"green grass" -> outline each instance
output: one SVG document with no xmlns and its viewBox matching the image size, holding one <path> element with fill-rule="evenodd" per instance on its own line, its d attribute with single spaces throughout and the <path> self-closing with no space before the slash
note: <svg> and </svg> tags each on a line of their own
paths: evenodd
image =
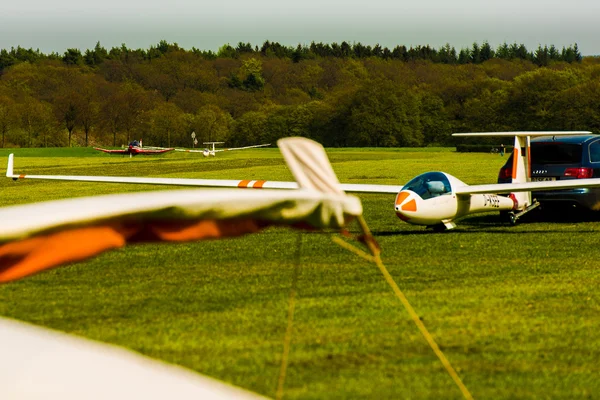
<svg viewBox="0 0 600 400">
<path fill-rule="evenodd" d="M 237 239 L 170 245 L 138 245 L 104 254 L 91 260 L 58 269 L 0 287 L 0 314 L 126 347 L 195 370 L 269 396 L 275 395 L 287 315 L 287 303 L 298 245 L 301 240 L 297 303 L 285 395 L 289 399 L 358 398 L 459 399 L 460 393 L 378 272 L 377 268 L 337 247 L 326 234 L 305 233 L 279 228 Z M 596 398 L 600 392 L 600 339 L 598 331 L 600 310 L 599 223 L 592 219 L 525 218 L 515 227 L 503 225 L 495 214 L 483 214 L 460 220 L 456 231 L 438 234 L 400 222 L 393 213 L 394 195 L 361 195 L 367 221 L 384 250 L 382 259 L 476 399 Z M 287 180 L 292 179 L 276 149 L 248 150 L 207 159 L 189 154 L 168 154 L 157 158 L 93 156 L 85 150 L 68 158 L 42 152 L 16 153 L 15 172 L 33 174 L 87 174 Z M 368 149 L 329 150 L 330 158 L 341 182 L 399 184 L 427 170 L 444 170 L 471 184 L 494 182 L 504 158 L 488 154 L 460 154 L 444 149 Z M 147 186 L 8 180 L 0 180 L 3 205 L 94 194 L 157 189 Z"/>
<path fill-rule="evenodd" d="M 50 148 L 24 148 L 8 149 L 4 148 L 0 149 L 0 156 L 6 156 L 11 153 L 13 153 L 19 157 L 76 157 L 105 156 L 106 154 L 95 150 L 90 147 L 83 147 L 61 148 L 52 147 Z"/>
</svg>

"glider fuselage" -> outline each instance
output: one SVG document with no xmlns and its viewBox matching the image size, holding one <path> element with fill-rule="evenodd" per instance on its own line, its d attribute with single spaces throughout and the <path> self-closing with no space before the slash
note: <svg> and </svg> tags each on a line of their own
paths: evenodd
<svg viewBox="0 0 600 400">
<path fill-rule="evenodd" d="M 448 223 L 462 216 L 474 213 L 490 211 L 505 211 L 517 209 L 517 204 L 512 197 L 499 196 L 495 194 L 456 194 L 454 188 L 467 186 L 466 184 L 453 176 L 442 172 L 427 172 L 416 177 L 406 184 L 396 196 L 395 205 L 396 215 L 403 221 L 417 225 L 435 226 Z"/>
</svg>

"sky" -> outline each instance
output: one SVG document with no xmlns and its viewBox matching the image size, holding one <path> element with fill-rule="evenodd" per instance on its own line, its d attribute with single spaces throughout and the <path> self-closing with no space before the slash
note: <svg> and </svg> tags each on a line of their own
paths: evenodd
<svg viewBox="0 0 600 400">
<path fill-rule="evenodd" d="M 379 44 L 386 47 L 426 45 L 438 48 L 447 43 L 459 50 L 487 40 L 494 49 L 503 43 L 524 43 L 529 50 L 535 50 L 540 45 L 554 45 L 559 48 L 577 43 L 582 55 L 600 55 L 600 0 L 590 0 L 340 0 L 94 0 L 19 0 L 3 2 L 0 8 L 0 50 L 18 46 L 37 49 L 45 53 L 56 52 L 63 54 L 67 48 L 92 49 L 98 41 L 107 49 L 124 43 L 130 48 L 148 48 L 163 40 L 187 49 L 216 50 L 224 44 L 249 43 L 260 46 L 266 39 L 286 45 L 309 44 L 313 41 L 326 43 L 359 42 L 365 45 Z"/>
</svg>

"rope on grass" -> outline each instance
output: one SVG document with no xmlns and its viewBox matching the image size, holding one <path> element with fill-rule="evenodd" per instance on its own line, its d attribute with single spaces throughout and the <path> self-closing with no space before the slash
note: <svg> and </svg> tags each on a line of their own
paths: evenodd
<svg viewBox="0 0 600 400">
<path fill-rule="evenodd" d="M 276 395 L 276 400 L 280 400 L 283 398 L 285 381 L 291 344 L 295 306 L 295 302 L 297 289 L 297 283 L 299 275 L 299 270 L 301 258 L 302 233 L 298 233 L 297 248 L 295 258 L 295 262 L 289 296 L 288 306 L 287 325 L 284 339 L 280 370 Z"/>
<path fill-rule="evenodd" d="M 359 223 L 365 235 L 365 242 L 373 255 L 370 255 L 358 248 L 338 237 L 332 237 L 333 241 L 348 250 L 370 262 L 374 262 L 378 267 L 390 287 L 408 312 L 411 318 L 418 328 L 436 355 L 463 395 L 465 399 L 469 400 L 473 399 L 472 395 L 462 381 L 457 373 L 443 353 L 409 302 L 392 277 L 383 263 L 380 256 L 380 251 L 374 240 L 366 223 L 361 216 Z"/>
</svg>

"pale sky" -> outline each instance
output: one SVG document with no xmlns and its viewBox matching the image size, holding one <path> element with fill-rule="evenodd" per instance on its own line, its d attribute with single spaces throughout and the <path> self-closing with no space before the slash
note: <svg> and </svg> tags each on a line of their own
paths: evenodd
<svg viewBox="0 0 600 400">
<path fill-rule="evenodd" d="M 45 53 L 56 51 L 61 54 L 68 48 L 92 49 L 98 40 L 107 49 L 124 43 L 130 48 L 148 48 L 163 39 L 187 49 L 196 48 L 215 51 L 224 44 L 236 45 L 241 41 L 260 46 L 266 39 L 286 45 L 308 44 L 312 41 L 327 43 L 347 41 L 371 45 L 378 44 L 392 48 L 397 45 L 429 45 L 438 48 L 448 42 L 458 50 L 487 40 L 494 48 L 503 43 L 524 43 L 530 51 L 539 45 L 552 44 L 559 48 L 577 43 L 582 55 L 600 55 L 600 0 L 414 0 L 410 2 L 403 0 L 181 0 L 5 0 L 0 5 L 0 48 L 21 47 L 39 49 Z"/>
</svg>

